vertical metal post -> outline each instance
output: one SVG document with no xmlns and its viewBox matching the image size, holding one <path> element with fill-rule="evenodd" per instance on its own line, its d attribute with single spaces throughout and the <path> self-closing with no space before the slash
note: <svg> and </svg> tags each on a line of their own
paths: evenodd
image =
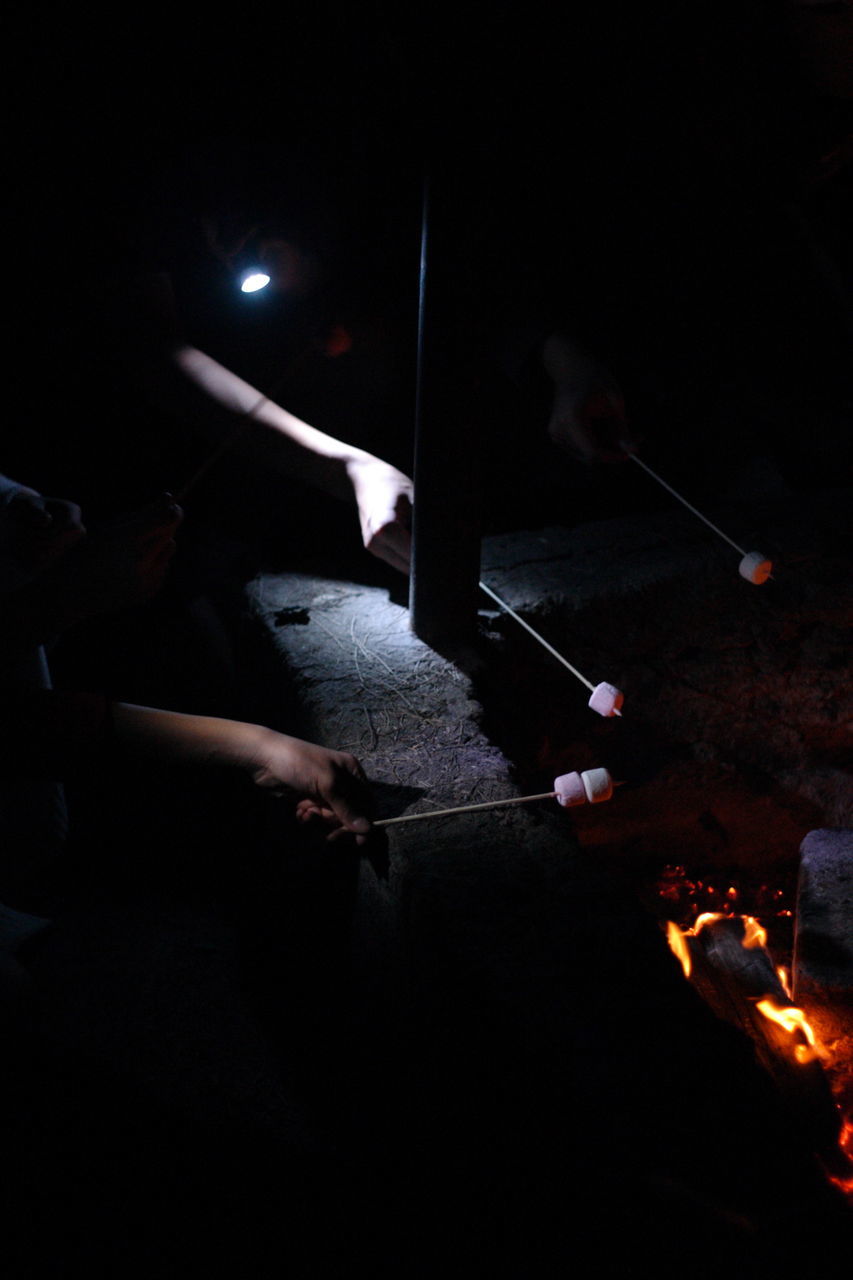
<svg viewBox="0 0 853 1280">
<path fill-rule="evenodd" d="M 414 464 L 415 493 L 410 598 L 411 625 L 416 635 L 432 647 L 451 647 L 470 643 L 475 637 L 482 523 L 479 480 L 480 428 L 476 405 L 474 343 L 466 319 L 465 291 L 457 267 L 461 248 L 454 234 L 454 205 L 446 172 L 425 184 L 422 223 Z"/>
</svg>

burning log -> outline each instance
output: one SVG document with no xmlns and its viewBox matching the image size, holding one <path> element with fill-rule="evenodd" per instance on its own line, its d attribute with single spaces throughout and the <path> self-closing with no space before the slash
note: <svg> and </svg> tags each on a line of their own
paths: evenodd
<svg viewBox="0 0 853 1280">
<path fill-rule="evenodd" d="M 834 1179 L 845 1180 L 853 1176 L 853 1165 L 841 1148 L 842 1122 L 821 1063 L 820 1051 L 803 1012 L 795 1007 L 765 946 L 766 933 L 752 916 L 700 915 L 693 929 L 683 932 L 671 923 L 668 930 L 669 943 L 681 961 L 687 977 L 714 1012 L 749 1037 L 759 1062 L 773 1080 L 786 1110 L 798 1128 L 804 1141 Z"/>
</svg>

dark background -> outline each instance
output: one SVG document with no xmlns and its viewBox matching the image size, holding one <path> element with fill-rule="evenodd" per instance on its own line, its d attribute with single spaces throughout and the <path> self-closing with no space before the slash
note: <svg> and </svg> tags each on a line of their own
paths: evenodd
<svg viewBox="0 0 853 1280">
<path fill-rule="evenodd" d="M 459 308 L 455 342 L 467 347 L 481 389 L 488 524 L 529 523 L 545 494 L 600 485 L 586 470 L 581 479 L 544 439 L 550 391 L 535 357 L 542 336 L 565 324 L 616 372 L 638 430 L 681 477 L 718 489 L 742 449 L 772 454 L 788 481 L 819 483 L 849 437 L 849 305 L 841 285 L 847 264 L 845 167 L 851 92 L 813 56 L 814 30 L 839 16 L 807 10 L 808 29 L 784 3 L 697 5 L 544 7 L 504 5 L 406 12 L 384 5 L 308 7 L 57 20 L 13 19 L 8 61 L 6 246 L 16 345 L 10 348 L 10 397 L 24 409 L 17 423 L 40 467 L 65 446 L 55 422 L 55 401 L 77 404 L 104 460 L 115 448 L 116 387 L 103 388 L 109 362 L 92 357 L 104 323 L 90 303 L 93 279 L 143 265 L 170 269 L 187 337 L 266 391 L 302 348 L 341 323 L 353 342 L 344 356 L 304 360 L 280 397 L 293 411 L 410 469 L 420 228 L 425 179 L 442 237 L 429 269 L 452 281 Z M 230 229 L 258 221 L 280 228 L 317 257 L 324 270 L 310 299 L 238 299 L 198 235 L 202 211 Z M 196 452 L 178 453 L 173 431 L 156 464 L 141 462 L 138 489 L 176 487 Z M 136 443 L 159 429 L 130 415 L 123 435 Z M 843 68 L 844 6 L 840 26 L 830 45 Z M 62 367 L 46 389 L 43 370 Z"/>
</svg>

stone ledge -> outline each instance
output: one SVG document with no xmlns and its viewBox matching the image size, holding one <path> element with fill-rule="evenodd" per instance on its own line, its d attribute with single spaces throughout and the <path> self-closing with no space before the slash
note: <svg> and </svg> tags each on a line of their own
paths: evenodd
<svg viewBox="0 0 853 1280">
<path fill-rule="evenodd" d="M 249 603 L 286 670 L 303 717 L 302 733 L 325 745 L 354 753 L 362 763 L 374 788 L 377 818 L 520 795 L 509 761 L 482 731 L 482 707 L 473 695 L 472 677 L 425 645 L 410 631 L 408 611 L 390 600 L 384 589 L 293 573 L 260 576 L 249 586 Z M 457 888 L 461 877 L 506 876 L 510 861 L 564 867 L 575 845 L 566 817 L 555 804 L 546 803 L 408 824 L 387 829 L 393 871 L 399 876 L 420 867 L 432 880 L 440 864 Z"/>
</svg>

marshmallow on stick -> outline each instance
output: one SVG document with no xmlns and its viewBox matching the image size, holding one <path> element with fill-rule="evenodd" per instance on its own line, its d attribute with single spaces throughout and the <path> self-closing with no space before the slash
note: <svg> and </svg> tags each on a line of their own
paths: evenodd
<svg viewBox="0 0 853 1280">
<path fill-rule="evenodd" d="M 705 516 L 633 452 L 626 450 L 630 458 L 724 540 L 740 553 L 739 572 L 742 577 L 753 584 L 760 585 L 772 577 L 772 562 L 759 551 L 746 552 Z"/>
<path fill-rule="evenodd" d="M 525 629 L 554 657 L 560 662 L 582 683 L 593 692 L 587 704 L 599 714 L 605 717 L 621 716 L 621 710 L 624 700 L 624 694 L 614 686 L 604 681 L 595 686 L 489 587 L 481 581 L 478 586 L 506 612 Z"/>
<path fill-rule="evenodd" d="M 582 773 L 574 772 L 559 776 L 554 781 L 554 789 L 550 792 L 442 809 L 379 820 L 373 823 L 373 827 L 384 827 L 397 824 L 527 803 L 545 799 L 556 799 L 561 806 L 568 807 L 585 803 L 599 803 L 611 798 L 615 784 L 606 768 L 596 768 Z"/>
</svg>

